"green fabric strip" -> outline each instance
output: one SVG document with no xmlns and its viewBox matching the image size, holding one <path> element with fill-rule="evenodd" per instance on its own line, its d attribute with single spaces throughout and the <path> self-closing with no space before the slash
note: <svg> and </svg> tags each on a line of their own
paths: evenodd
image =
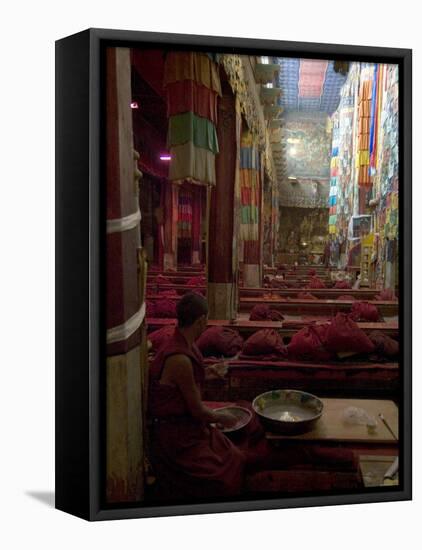
<svg viewBox="0 0 422 550">
<path fill-rule="evenodd" d="M 219 152 L 217 133 L 214 124 L 206 118 L 200 117 L 191 112 L 188 112 L 170 117 L 169 122 L 167 145 L 169 147 L 180 145 L 190 141 L 197 147 L 207 149 L 215 154 Z"/>
</svg>

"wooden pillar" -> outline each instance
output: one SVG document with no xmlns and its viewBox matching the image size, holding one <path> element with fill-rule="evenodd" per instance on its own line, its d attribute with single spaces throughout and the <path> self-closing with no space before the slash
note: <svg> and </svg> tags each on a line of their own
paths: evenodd
<svg viewBox="0 0 422 550">
<path fill-rule="evenodd" d="M 235 196 L 236 171 L 238 171 L 240 139 L 237 123 L 236 107 L 235 98 L 228 86 L 223 85 L 223 95 L 219 102 L 217 132 L 220 152 L 216 157 L 216 187 L 211 189 L 209 193 L 209 225 L 207 262 L 208 274 L 208 290 L 207 297 L 209 305 L 209 317 L 213 319 L 230 319 L 236 317 L 237 287 L 234 267 L 237 263 L 235 220 L 236 201 Z"/>
<path fill-rule="evenodd" d="M 164 260 L 164 270 L 175 268 L 177 268 L 177 243 L 178 233 L 177 229 L 178 217 L 178 186 L 168 181 L 164 184 Z"/>
<path fill-rule="evenodd" d="M 145 335 L 143 324 L 145 305 L 139 288 L 138 258 L 140 243 L 139 179 L 141 175 L 136 166 L 136 156 L 133 149 L 132 118 L 130 107 L 131 94 L 130 53 L 129 48 L 108 48 L 106 56 L 106 171 L 107 209 L 106 274 L 106 316 L 107 338 L 106 395 L 106 498 L 109 503 L 140 501 L 143 497 L 143 421 L 142 410 L 143 374 L 146 366 Z"/>
</svg>

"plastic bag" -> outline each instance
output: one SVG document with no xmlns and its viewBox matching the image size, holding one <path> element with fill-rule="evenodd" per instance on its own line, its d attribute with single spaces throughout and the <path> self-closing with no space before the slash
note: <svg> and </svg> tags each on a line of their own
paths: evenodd
<svg viewBox="0 0 422 550">
<path fill-rule="evenodd" d="M 347 407 L 343 412 L 343 423 L 350 425 L 365 425 L 368 427 L 368 431 L 374 431 L 377 426 L 377 422 L 374 417 L 368 414 L 366 410 L 356 407 Z"/>
</svg>

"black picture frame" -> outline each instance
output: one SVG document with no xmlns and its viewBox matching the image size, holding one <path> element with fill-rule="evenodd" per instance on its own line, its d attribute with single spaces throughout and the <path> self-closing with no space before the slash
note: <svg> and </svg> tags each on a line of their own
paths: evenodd
<svg viewBox="0 0 422 550">
<path fill-rule="evenodd" d="M 411 278 L 412 222 L 411 218 L 412 138 L 412 50 L 405 49 L 296 42 L 99 29 L 89 29 L 56 42 L 56 411 L 56 508 L 88 520 L 101 520 L 208 513 L 407 500 L 412 499 L 412 405 L 411 382 L 412 282 Z M 375 62 L 394 63 L 399 65 L 400 257 L 400 320 L 401 362 L 400 431 L 401 435 L 400 488 L 356 494 L 297 497 L 252 501 L 240 501 L 153 507 L 126 506 L 107 508 L 102 505 L 101 408 L 103 385 L 100 366 L 103 359 L 104 306 L 102 302 L 104 233 L 103 200 L 101 188 L 101 51 L 104 45 L 186 47 L 224 52 L 248 53 Z"/>
</svg>

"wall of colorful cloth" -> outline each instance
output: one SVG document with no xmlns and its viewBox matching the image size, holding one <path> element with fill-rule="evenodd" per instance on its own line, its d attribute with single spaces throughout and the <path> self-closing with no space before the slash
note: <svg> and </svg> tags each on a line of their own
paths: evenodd
<svg viewBox="0 0 422 550">
<path fill-rule="evenodd" d="M 332 144 L 330 168 L 330 174 L 329 207 L 329 233 L 333 234 L 337 233 L 337 217 L 336 212 L 337 198 L 339 154 L 339 131 L 340 117 L 337 110 L 332 117 Z"/>
<path fill-rule="evenodd" d="M 332 151 L 332 170 L 336 165 L 336 199 L 331 199 L 334 194 L 330 192 L 329 207 L 336 206 L 335 219 L 330 216 L 330 232 L 348 239 L 348 252 L 359 243 L 350 231 L 352 216 L 363 215 L 371 215 L 374 247 L 371 260 L 376 284 L 383 287 L 386 283 L 386 266 L 397 252 L 396 242 L 398 234 L 398 67 L 394 65 L 352 63 L 350 67 L 348 77 L 342 89 L 339 107 L 332 117 L 333 125 L 338 121 L 338 134 L 333 132 Z"/>
<path fill-rule="evenodd" d="M 219 152 L 216 128 L 217 120 L 217 106 L 218 96 L 221 96 L 221 85 L 217 66 L 212 55 L 193 52 L 169 52 L 166 58 L 164 70 L 164 87 L 166 91 L 167 107 L 167 113 L 169 121 L 167 140 L 167 146 L 171 156 L 169 171 L 169 180 L 178 183 L 186 181 L 197 184 L 209 184 L 214 185 L 216 181 L 215 166 L 215 155 Z"/>
</svg>

